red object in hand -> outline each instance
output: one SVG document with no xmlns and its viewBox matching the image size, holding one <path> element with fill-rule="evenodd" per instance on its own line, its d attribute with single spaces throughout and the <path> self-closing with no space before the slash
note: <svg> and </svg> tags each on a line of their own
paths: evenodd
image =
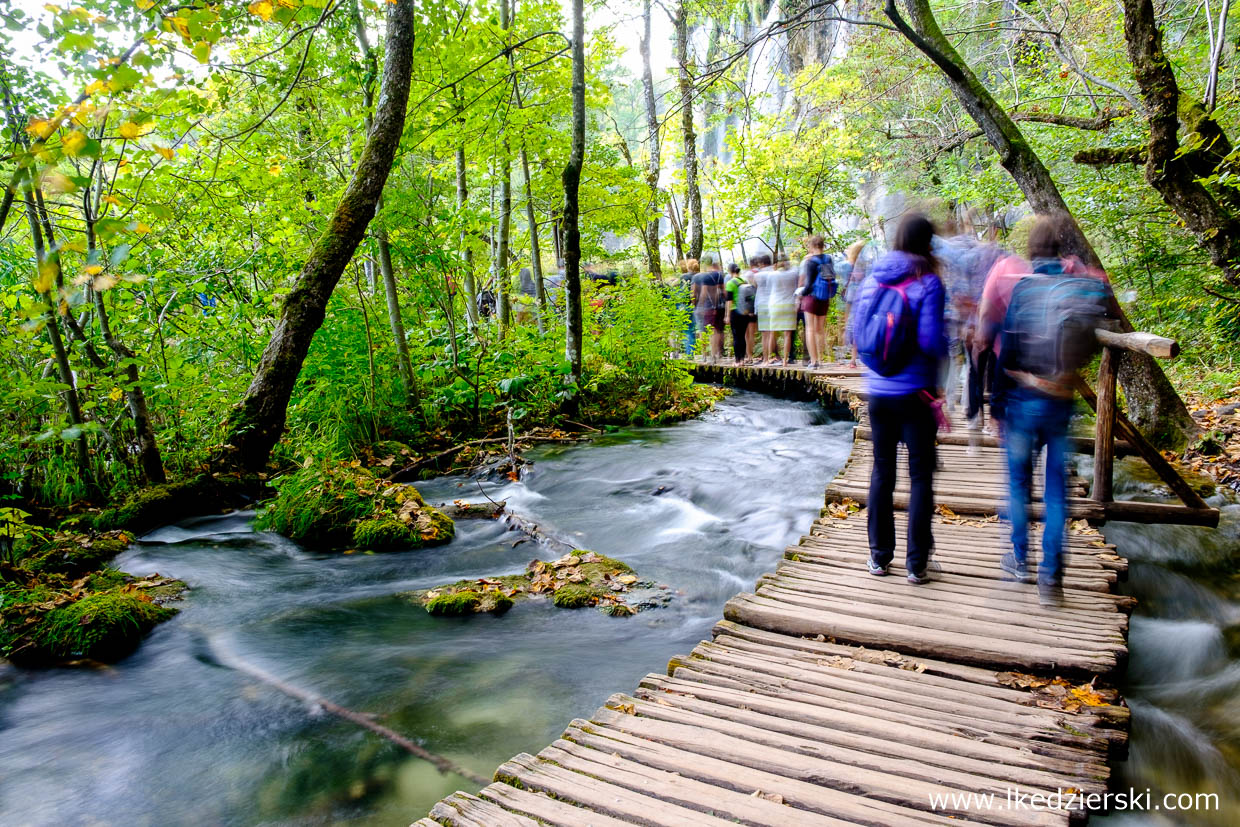
<svg viewBox="0 0 1240 827">
<path fill-rule="evenodd" d="M 944 408 L 944 399 L 935 396 L 926 390 L 921 390 L 920 394 L 933 411 L 939 431 L 949 433 L 951 432 L 951 425 Z"/>
</svg>

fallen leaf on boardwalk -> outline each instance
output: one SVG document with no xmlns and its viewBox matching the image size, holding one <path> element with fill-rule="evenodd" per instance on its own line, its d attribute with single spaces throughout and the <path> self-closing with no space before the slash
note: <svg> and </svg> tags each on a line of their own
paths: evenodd
<svg viewBox="0 0 1240 827">
<path fill-rule="evenodd" d="M 832 657 L 818 661 L 818 664 L 851 671 L 855 666 L 853 659 L 840 656 L 832 656 Z"/>
<path fill-rule="evenodd" d="M 1014 688 L 1021 688 L 1025 689 L 1042 687 L 1050 684 L 1051 680 L 1031 675 L 1014 672 L 1000 672 L 995 676 L 1000 684 Z"/>
<path fill-rule="evenodd" d="M 634 704 L 622 704 L 617 707 L 618 711 L 623 712 L 621 713 L 632 715 L 636 715 L 636 709 Z"/>
<path fill-rule="evenodd" d="M 1106 699 L 1089 685 L 1077 686 L 1070 691 L 1072 696 L 1086 705 L 1091 706 L 1102 706 L 1107 705 Z"/>
<path fill-rule="evenodd" d="M 945 517 L 950 518 L 954 518 L 957 516 L 953 510 L 944 505 L 938 505 L 936 508 L 936 512 Z"/>
<path fill-rule="evenodd" d="M 760 790 L 755 790 L 750 797 L 752 797 L 767 800 L 779 804 L 783 804 L 784 800 L 782 795 L 777 793 L 765 793 Z"/>
</svg>

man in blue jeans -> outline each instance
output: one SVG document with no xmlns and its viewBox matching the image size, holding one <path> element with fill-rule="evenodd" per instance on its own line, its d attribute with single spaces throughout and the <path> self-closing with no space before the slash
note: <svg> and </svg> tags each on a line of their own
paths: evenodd
<svg viewBox="0 0 1240 827">
<path fill-rule="evenodd" d="M 995 288 L 989 297 L 1005 305 L 992 404 L 992 416 L 1001 422 L 1009 475 L 1008 517 L 1011 524 L 1012 551 L 1002 556 L 999 567 L 1010 578 L 1022 582 L 1033 582 L 1028 565 L 1028 515 L 1034 458 L 1045 446 L 1044 526 L 1037 582 L 1043 606 L 1062 606 L 1063 552 L 1067 520 L 1066 485 L 1067 436 L 1073 403 L 1075 371 L 1094 343 L 1091 311 L 1099 310 L 1110 291 L 1101 273 L 1087 273 L 1068 252 L 1068 243 L 1077 235 L 1066 214 L 1040 217 L 1031 230 L 1028 243 L 1032 274 L 1018 277 L 1003 290 Z M 994 330 L 983 336 L 993 339 Z"/>
<path fill-rule="evenodd" d="M 1005 395 L 1003 426 L 1009 477 L 1009 515 L 1013 550 L 1001 559 L 1000 566 L 1007 575 L 1022 582 L 1031 582 L 1028 566 L 1028 504 L 1030 500 L 1034 459 L 1042 447 L 1046 446 L 1044 498 L 1045 509 L 1042 556 L 1038 566 L 1039 593 L 1043 603 L 1055 606 L 1062 602 L 1063 550 L 1067 516 L 1066 501 L 1066 454 L 1068 427 L 1073 405 L 1071 396 L 1064 398 L 1019 385 Z"/>
</svg>

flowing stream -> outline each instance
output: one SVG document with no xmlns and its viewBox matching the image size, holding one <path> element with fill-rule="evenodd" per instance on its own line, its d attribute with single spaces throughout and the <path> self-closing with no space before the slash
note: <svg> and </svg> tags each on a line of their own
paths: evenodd
<svg viewBox="0 0 1240 827">
<path fill-rule="evenodd" d="M 110 668 L 31 671 L 0 667 L 0 823 L 20 825 L 408 824 L 446 793 L 475 785 L 437 769 L 360 727 L 289 696 L 227 665 L 240 659 L 290 684 L 366 715 L 482 776 L 519 751 L 535 752 L 605 701 L 706 637 L 728 598 L 777 564 L 783 547 L 805 532 L 820 505 L 823 490 L 851 448 L 851 423 L 832 421 L 817 406 L 737 392 L 702 419 L 667 427 L 623 431 L 584 445 L 539 449 L 532 471 L 521 483 L 485 484 L 486 494 L 575 544 L 624 560 L 675 594 L 668 607 L 614 619 L 593 610 L 555 610 L 545 601 L 519 604 L 504 617 L 434 618 L 394 595 L 463 578 L 520 571 L 531 558 L 548 554 L 494 522 L 462 521 L 452 545 L 404 554 L 344 556 L 307 553 L 283 537 L 253 532 L 244 513 L 157 530 L 117 559 L 122 570 L 180 577 L 192 585 L 178 617 L 158 628 L 134 655 Z M 1130 628 L 1131 660 L 1124 691 L 1134 711 L 1130 760 L 1118 764 L 1117 787 L 1134 787 L 1154 808 L 1169 794 L 1215 793 L 1218 803 L 1195 802 L 1192 811 L 1115 812 L 1097 822 L 1112 827 L 1144 825 L 1235 825 L 1240 816 L 1240 507 L 1219 501 L 1224 517 L 1219 530 L 1113 523 L 1104 531 L 1132 561 L 1126 590 L 1141 599 Z M 431 502 L 484 499 L 474 481 L 448 477 L 420 486 Z M 1148 496 L 1147 486 L 1121 475 L 1117 488 L 1128 496 Z"/>
<path fill-rule="evenodd" d="M 240 659 L 290 684 L 361 713 L 484 776 L 516 752 L 535 752 L 556 738 L 573 717 L 587 717 L 614 692 L 631 690 L 641 678 L 708 636 L 727 599 L 776 565 L 784 547 L 809 529 L 827 485 L 851 448 L 851 423 L 831 421 L 818 406 L 738 392 L 701 419 L 666 427 L 623 431 L 584 445 L 539 449 L 531 473 L 520 483 L 486 485 L 486 494 L 573 543 L 628 562 L 642 576 L 667 585 L 674 596 L 667 607 L 615 619 L 591 609 L 557 611 L 545 600 L 519 604 L 503 617 L 435 618 L 393 595 L 464 578 L 521 571 L 530 559 L 548 554 L 493 521 L 460 521 L 456 541 L 442 548 L 387 555 L 333 556 L 309 553 L 278 535 L 252 532 L 247 514 L 210 518 L 154 532 L 116 559 L 121 570 L 179 577 L 193 586 L 176 618 L 155 630 L 134 655 L 108 668 L 29 671 L 0 667 L 0 822 L 7 824 L 409 824 L 446 793 L 476 785 L 437 769 L 367 731 L 226 666 Z M 449 477 L 420 486 L 430 502 L 484 499 L 473 481 Z"/>
</svg>

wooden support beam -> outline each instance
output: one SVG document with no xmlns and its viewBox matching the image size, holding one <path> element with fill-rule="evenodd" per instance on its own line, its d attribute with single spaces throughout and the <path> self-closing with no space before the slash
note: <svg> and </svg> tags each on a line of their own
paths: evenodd
<svg viewBox="0 0 1240 827">
<path fill-rule="evenodd" d="M 1192 487 L 1128 419 L 1116 405 L 1115 412 L 1115 427 L 1137 450 L 1139 454 L 1182 501 L 1187 506 L 1192 509 L 1210 509 L 1203 499 Z M 1097 411 L 1098 405 L 1097 396 L 1087 383 L 1078 376 L 1076 381 L 1077 389 L 1088 404 Z"/>
<path fill-rule="evenodd" d="M 1219 525 L 1220 511 L 1212 507 L 1196 508 L 1173 504 L 1130 501 L 1111 501 L 1102 504 L 1106 519 L 1110 520 L 1150 524 L 1174 524 L 1215 528 Z"/>
<path fill-rule="evenodd" d="M 1098 342 L 1107 347 L 1118 348 L 1146 354 L 1158 358 L 1167 359 L 1176 357 L 1179 353 L 1180 349 L 1177 341 L 1145 332 L 1118 333 L 1099 328 L 1094 331 Z"/>
<path fill-rule="evenodd" d="M 1113 436 L 1115 417 L 1117 385 L 1117 373 L 1119 354 L 1113 347 L 1103 347 L 1099 366 L 1096 425 L 1094 474 L 1091 495 L 1094 500 L 1105 503 L 1113 500 Z"/>
</svg>

